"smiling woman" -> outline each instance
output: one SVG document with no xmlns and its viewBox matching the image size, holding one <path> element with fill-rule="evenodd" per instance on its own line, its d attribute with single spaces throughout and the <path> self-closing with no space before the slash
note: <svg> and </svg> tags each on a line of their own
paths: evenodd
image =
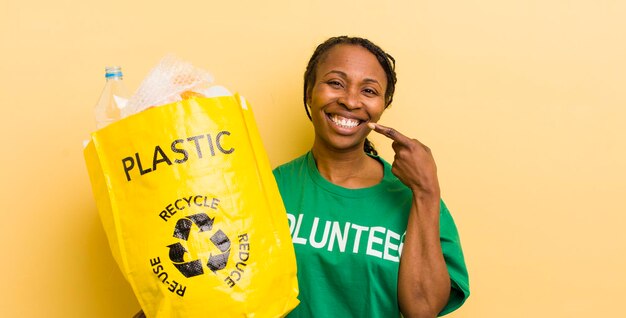
<svg viewBox="0 0 626 318">
<path fill-rule="evenodd" d="M 384 93 L 384 109 L 391 104 L 395 90 L 396 79 L 395 68 L 395 61 L 393 57 L 385 52 L 378 46 L 367 40 L 354 37 L 346 37 L 344 36 L 331 38 L 319 45 L 313 54 L 307 66 L 304 76 L 304 103 L 307 116 L 312 119 L 309 109 L 309 99 L 311 95 L 311 89 L 313 88 L 317 78 L 317 66 L 325 60 L 331 48 L 340 45 L 350 45 L 356 48 L 361 48 L 365 49 L 375 57 L 385 73 L 385 90 L 381 93 Z M 368 140 L 365 138 L 365 152 L 377 155 L 376 151 Z M 335 69 L 345 78 L 347 74 Z M 342 83 L 334 83 L 334 85 L 339 85 Z M 376 93 L 380 94 L 381 90 Z M 379 86 L 382 84 L 377 82 Z"/>
<path fill-rule="evenodd" d="M 307 97 L 307 102 L 312 120 L 315 128 L 315 149 L 323 150 L 348 151 L 355 147 L 362 148 L 361 142 L 369 132 L 366 122 L 377 122 L 380 118 L 385 107 L 384 91 L 387 85 L 384 71 L 373 54 L 363 47 L 352 45 L 337 45 L 330 50 L 319 63 L 316 69 L 316 78 Z"/>
<path fill-rule="evenodd" d="M 440 195 L 435 163 L 429 149 L 418 141 L 407 137 L 393 129 L 376 124 L 392 101 L 396 80 L 394 59 L 369 40 L 344 36 L 332 38 L 319 45 L 310 60 L 304 75 L 304 100 L 306 112 L 313 124 L 315 136 L 311 150 L 302 156 L 275 169 L 274 173 L 287 211 L 297 260 L 301 303 L 288 317 L 401 317 L 433 317 L 451 312 L 461 306 L 469 294 L 468 276 L 455 224 Z M 392 166 L 380 157 L 366 138 L 372 129 L 392 139 L 396 155 Z"/>
</svg>

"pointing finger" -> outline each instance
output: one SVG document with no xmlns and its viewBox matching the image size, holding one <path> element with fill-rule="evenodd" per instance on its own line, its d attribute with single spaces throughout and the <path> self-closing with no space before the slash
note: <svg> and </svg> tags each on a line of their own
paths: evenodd
<svg viewBox="0 0 626 318">
<path fill-rule="evenodd" d="M 411 139 L 399 132 L 393 128 L 384 126 L 376 123 L 371 123 L 371 122 L 367 124 L 369 128 L 399 143 L 404 145 L 408 145 L 410 143 Z"/>
</svg>

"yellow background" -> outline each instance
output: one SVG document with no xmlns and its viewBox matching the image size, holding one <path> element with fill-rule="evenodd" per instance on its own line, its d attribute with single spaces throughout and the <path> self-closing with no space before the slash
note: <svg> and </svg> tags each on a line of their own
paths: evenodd
<svg viewBox="0 0 626 318">
<path fill-rule="evenodd" d="M 245 96 L 253 105 L 261 134 L 273 166 L 299 155 L 311 146 L 312 132 L 301 103 L 302 73 L 314 46 L 331 35 L 343 34 L 368 37 L 396 56 L 399 81 L 394 103 L 380 121 L 430 145 L 438 163 L 442 193 L 458 224 L 471 277 L 472 295 L 466 305 L 449 317 L 623 317 L 626 280 L 626 167 L 626 1 L 540 1 L 534 0 L 408 1 L 81 1 L 3 0 L 0 4 L 0 72 L 1 216 L 0 315 L 4 317 L 129 317 L 140 308 L 112 259 L 95 207 L 82 155 L 82 142 L 94 127 L 93 108 L 104 84 L 104 65 L 121 64 L 128 87 L 135 90 L 148 71 L 169 52 L 213 73 L 217 82 Z M 394 158 L 388 141 L 374 137 L 377 147 L 388 161 Z"/>
</svg>

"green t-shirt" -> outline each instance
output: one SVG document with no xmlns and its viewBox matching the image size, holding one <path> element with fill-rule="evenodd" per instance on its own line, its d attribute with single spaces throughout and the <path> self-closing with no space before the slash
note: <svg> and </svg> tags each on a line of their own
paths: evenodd
<svg viewBox="0 0 626 318">
<path fill-rule="evenodd" d="M 380 183 L 369 188 L 349 189 L 332 184 L 319 174 L 312 153 L 308 153 L 275 169 L 274 174 L 288 214 L 289 224 L 296 255 L 300 293 L 298 298 L 301 302 L 287 317 L 400 317 L 397 296 L 397 283 L 399 262 L 412 198 L 412 192 L 391 173 L 391 166 L 379 157 L 374 157 L 384 165 L 384 177 Z M 440 315 L 446 314 L 460 307 L 469 295 L 469 285 L 467 272 L 457 230 L 451 215 L 442 200 L 440 212 L 440 231 L 442 248 L 450 276 L 452 289 L 449 302 Z"/>
</svg>

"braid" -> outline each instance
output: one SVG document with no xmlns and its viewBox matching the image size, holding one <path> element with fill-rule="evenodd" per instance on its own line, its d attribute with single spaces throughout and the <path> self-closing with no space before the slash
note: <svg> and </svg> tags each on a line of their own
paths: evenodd
<svg viewBox="0 0 626 318">
<path fill-rule="evenodd" d="M 371 155 L 376 156 L 378 156 L 378 153 L 373 144 L 370 140 L 366 138 L 365 140 L 364 147 L 364 152 Z"/>
</svg>

